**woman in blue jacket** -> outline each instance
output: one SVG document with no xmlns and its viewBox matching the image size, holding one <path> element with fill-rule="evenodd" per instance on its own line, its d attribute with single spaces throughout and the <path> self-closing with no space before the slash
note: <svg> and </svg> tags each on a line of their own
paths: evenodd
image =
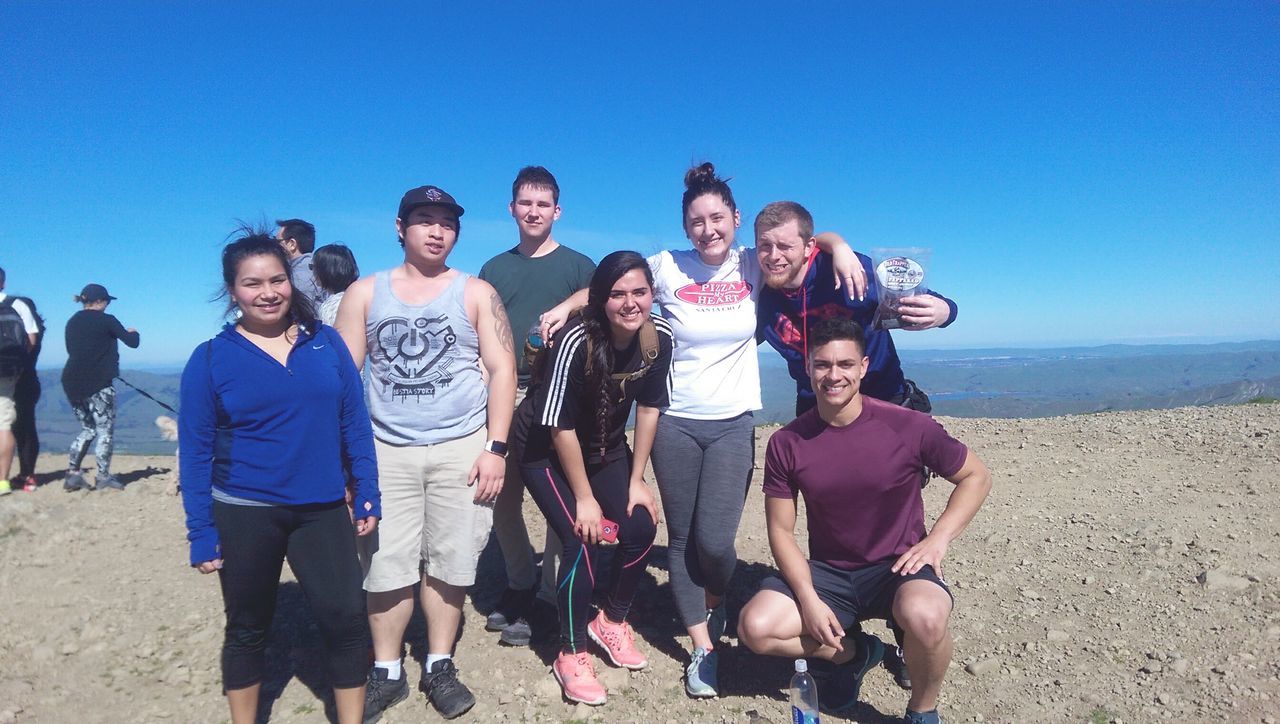
<svg viewBox="0 0 1280 724">
<path fill-rule="evenodd" d="M 381 515 L 372 433 L 359 375 L 345 345 L 334 330 L 318 322 L 307 299 L 293 290 L 288 261 L 277 241 L 264 234 L 249 233 L 223 249 L 222 263 L 226 292 L 239 318 L 193 352 L 182 376 L 179 428 L 181 485 L 187 521 L 191 565 L 203 573 L 218 572 L 227 616 L 222 659 L 223 682 L 234 724 L 255 720 L 262 678 L 267 630 L 273 616 L 283 559 L 287 558 L 319 624 L 340 723 L 361 721 L 367 660 L 364 602 L 354 536 L 372 533 Z"/>
</svg>

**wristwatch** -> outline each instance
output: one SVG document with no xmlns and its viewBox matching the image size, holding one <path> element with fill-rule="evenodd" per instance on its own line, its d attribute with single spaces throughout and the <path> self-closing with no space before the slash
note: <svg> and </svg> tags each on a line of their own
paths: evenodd
<svg viewBox="0 0 1280 724">
<path fill-rule="evenodd" d="M 508 446 L 505 441 L 489 440 L 485 443 L 484 450 L 506 459 L 508 452 Z"/>
</svg>

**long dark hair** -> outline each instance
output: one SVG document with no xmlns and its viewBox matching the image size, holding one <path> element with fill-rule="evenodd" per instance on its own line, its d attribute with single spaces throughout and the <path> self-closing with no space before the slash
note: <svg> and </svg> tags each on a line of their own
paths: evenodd
<svg viewBox="0 0 1280 724">
<path fill-rule="evenodd" d="M 592 276 L 588 290 L 588 302 L 581 312 L 583 329 L 590 341 L 590 356 L 586 361 L 586 382 L 588 389 L 594 392 L 597 413 L 596 420 L 600 440 L 607 439 L 609 424 L 618 400 L 616 392 L 617 383 L 611 378 L 615 365 L 612 329 L 605 314 L 605 306 L 615 283 L 624 275 L 635 269 L 641 269 L 651 290 L 654 282 L 647 260 L 637 252 L 626 250 L 610 253 L 601 260 Z"/>
<path fill-rule="evenodd" d="M 291 320 L 304 329 L 313 328 L 317 318 L 312 302 L 294 285 L 291 264 L 279 241 L 264 230 L 243 225 L 230 235 L 237 237 L 223 248 L 221 257 L 224 286 L 218 297 L 228 297 L 227 316 L 231 317 L 237 305 L 229 292 L 234 286 L 239 266 L 245 259 L 256 256 L 271 256 L 279 260 L 293 289 L 289 309 Z"/>
<path fill-rule="evenodd" d="M 314 276 L 319 286 L 330 294 L 337 294 L 343 292 L 359 278 L 359 268 L 351 251 L 347 246 L 340 244 L 329 244 L 317 248 L 314 252 L 312 258 Z"/>
</svg>

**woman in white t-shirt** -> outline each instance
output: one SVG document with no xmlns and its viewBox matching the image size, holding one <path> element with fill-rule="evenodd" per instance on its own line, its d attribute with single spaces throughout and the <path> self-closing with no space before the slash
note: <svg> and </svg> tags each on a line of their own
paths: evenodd
<svg viewBox="0 0 1280 724">
<path fill-rule="evenodd" d="M 693 248 L 663 251 L 647 258 L 654 280 L 654 299 L 671 325 L 675 341 L 672 363 L 670 404 L 660 416 L 651 459 L 660 491 L 668 533 L 669 575 L 678 613 L 694 645 L 686 672 L 686 692 L 693 697 L 717 696 L 717 643 L 725 629 L 724 597 L 737 562 L 735 540 L 754 464 L 754 411 L 761 408 L 760 380 L 756 345 L 756 301 L 764 283 L 755 250 L 733 244 L 741 218 L 729 186 L 708 162 L 687 171 L 682 206 L 683 226 Z M 861 263 L 838 235 L 820 234 L 819 246 L 835 256 L 836 274 L 849 286 L 866 285 Z M 543 316 L 544 334 L 554 331 L 584 299 L 580 293 Z"/>
<path fill-rule="evenodd" d="M 754 465 L 754 411 L 762 408 L 756 340 L 756 301 L 764 283 L 755 250 L 733 244 L 741 218 L 729 186 L 708 162 L 687 171 L 682 204 L 684 230 L 693 248 L 663 251 L 648 258 L 655 280 L 655 300 L 672 327 L 676 343 L 673 356 L 671 404 L 660 417 L 652 457 L 668 531 L 669 573 L 678 613 L 692 640 L 691 660 L 686 669 L 686 691 L 690 696 L 705 697 L 718 695 L 716 646 L 727 624 L 723 601 L 737 562 L 735 540 Z M 835 254 L 838 274 L 861 278 L 862 267 L 852 252 L 836 234 L 823 235 L 819 245 Z"/>
</svg>

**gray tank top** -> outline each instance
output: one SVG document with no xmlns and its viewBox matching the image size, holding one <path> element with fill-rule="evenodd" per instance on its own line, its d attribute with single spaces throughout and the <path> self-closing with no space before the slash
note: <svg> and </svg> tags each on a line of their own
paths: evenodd
<svg viewBox="0 0 1280 724">
<path fill-rule="evenodd" d="M 424 305 L 407 305 L 396 298 L 391 289 L 390 271 L 375 274 L 374 291 L 366 326 L 366 338 L 368 354 L 367 397 L 375 438 L 392 445 L 427 445 L 464 437 L 484 426 L 486 419 L 487 388 L 481 374 L 478 336 L 465 311 L 464 292 L 469 275 L 459 272 L 454 281 L 435 299 Z"/>
</svg>

